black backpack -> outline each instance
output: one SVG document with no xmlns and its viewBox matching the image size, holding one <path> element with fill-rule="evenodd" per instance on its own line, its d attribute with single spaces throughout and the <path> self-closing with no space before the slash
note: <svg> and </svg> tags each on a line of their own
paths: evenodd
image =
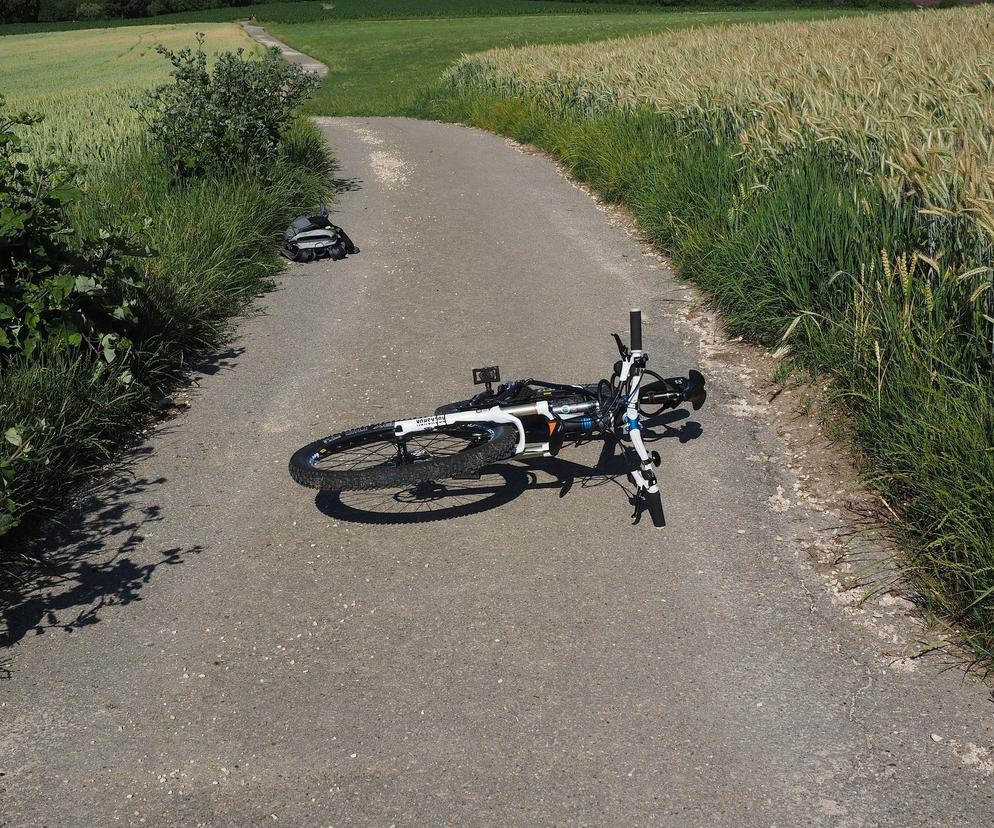
<svg viewBox="0 0 994 828">
<path fill-rule="evenodd" d="M 360 252 L 344 230 L 330 221 L 326 205 L 322 203 L 318 215 L 304 215 L 296 217 L 284 234 L 280 250 L 281 255 L 291 260 L 299 262 L 308 262 L 321 258 L 328 258 L 338 260 Z"/>
</svg>

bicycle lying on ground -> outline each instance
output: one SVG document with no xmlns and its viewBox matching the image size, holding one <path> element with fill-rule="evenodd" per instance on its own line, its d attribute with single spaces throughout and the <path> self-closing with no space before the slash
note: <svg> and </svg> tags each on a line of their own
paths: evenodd
<svg viewBox="0 0 994 828">
<path fill-rule="evenodd" d="M 599 436 L 618 440 L 633 460 L 629 475 L 637 489 L 634 519 L 637 523 L 643 508 L 648 510 L 655 526 L 666 525 L 654 467 L 661 465 L 658 453 L 648 451 L 642 437 L 641 420 L 689 402 L 696 411 L 706 400 L 705 378 L 695 369 L 686 377 L 665 378 L 647 368 L 648 356 L 642 349 L 641 310 L 630 310 L 630 347 L 626 347 L 617 333 L 613 335 L 622 358 L 615 363 L 611 377 L 592 384 L 566 384 L 534 379 L 508 381 L 501 385 L 498 366 L 473 369 L 473 382 L 486 388 L 471 399 L 440 406 L 432 416 L 379 423 L 335 434 L 301 448 L 291 458 L 289 467 L 292 478 L 302 485 L 323 490 L 338 491 L 400 488 L 442 479 L 474 476 L 484 466 L 514 457 L 556 456 L 567 441 L 575 444 Z"/>
</svg>

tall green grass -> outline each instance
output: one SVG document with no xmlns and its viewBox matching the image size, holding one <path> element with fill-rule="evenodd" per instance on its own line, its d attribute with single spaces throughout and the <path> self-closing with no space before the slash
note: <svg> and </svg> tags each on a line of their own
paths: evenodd
<svg viewBox="0 0 994 828">
<path fill-rule="evenodd" d="M 149 146 L 144 129 L 130 107 L 142 90 L 167 79 L 170 65 L 153 50 L 159 41 L 174 49 L 194 44 L 197 29 L 206 29 L 209 50 L 256 49 L 239 26 L 157 26 L 0 38 L 0 91 L 16 108 L 43 113 L 45 120 L 25 133 L 31 158 L 50 154 L 82 166 L 87 191 L 68 216 L 74 225 L 91 233 L 128 219 L 148 220 L 145 240 L 158 256 L 131 262 L 143 282 L 133 352 L 109 365 L 86 353 L 50 346 L 31 358 L 9 359 L 0 368 L 0 437 L 12 426 L 28 437 L 27 451 L 0 444 L 0 460 L 16 454 L 12 481 L 0 488 L 0 575 L 25 555 L 24 539 L 39 520 L 57 511 L 81 483 L 95 474 L 136 424 L 149 415 L 150 404 L 172 389 L 190 367 L 229 337 L 231 322 L 271 281 L 281 266 L 276 251 L 280 236 L 292 217 L 311 208 L 327 194 L 331 161 L 322 135 L 310 120 L 296 122 L 284 140 L 280 157 L 272 163 L 254 163 L 235 173 L 178 181 Z"/>
<path fill-rule="evenodd" d="M 731 331 L 773 348 L 789 349 L 794 368 L 828 380 L 835 411 L 860 457 L 863 476 L 902 518 L 892 524 L 907 548 L 906 564 L 927 607 L 962 632 L 980 657 L 994 659 L 994 396 L 988 338 L 978 334 L 986 325 L 983 276 L 962 267 L 945 268 L 905 252 L 927 249 L 929 226 L 922 223 L 914 199 L 893 200 L 876 180 L 825 143 L 810 143 L 761 164 L 743 155 L 736 130 L 716 131 L 690 119 L 638 107 L 589 117 L 564 107 L 555 113 L 529 96 L 501 95 L 444 85 L 419 103 L 423 115 L 475 124 L 544 148 L 610 201 L 628 205 L 648 238 L 671 254 L 680 271 L 700 285 L 722 311 Z"/>
<path fill-rule="evenodd" d="M 149 414 L 151 402 L 171 390 L 183 375 L 230 336 L 232 317 L 244 312 L 253 298 L 268 288 L 282 266 L 276 252 L 278 239 L 291 218 L 326 198 L 331 162 L 324 140 L 311 121 L 298 121 L 285 142 L 283 158 L 264 169 L 248 168 L 229 176 L 179 183 L 139 144 L 100 170 L 87 198 L 73 216 L 79 226 L 99 227 L 119 216 L 148 218 L 148 243 L 159 253 L 155 259 L 135 261 L 136 267 L 144 267 L 144 286 L 138 311 L 142 323 L 134 342 L 135 356 L 125 368 L 108 365 L 87 354 L 47 347 L 39 356 L 7 363 L 0 377 L 0 432 L 12 424 L 26 424 L 31 449 L 17 459 L 13 481 L 5 493 L 17 506 L 12 514 L 0 515 L 0 573 L 25 559 L 25 532 L 59 508 L 80 484 L 95 474 L 136 424 Z"/>
</svg>

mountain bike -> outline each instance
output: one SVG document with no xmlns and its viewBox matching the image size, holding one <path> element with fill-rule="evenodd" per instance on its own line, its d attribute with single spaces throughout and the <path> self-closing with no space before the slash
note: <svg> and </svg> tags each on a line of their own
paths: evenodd
<svg viewBox="0 0 994 828">
<path fill-rule="evenodd" d="M 336 491 L 401 488 L 443 479 L 477 476 L 481 468 L 504 459 L 556 456 L 566 443 L 578 444 L 597 437 L 618 440 L 632 461 L 629 476 L 636 488 L 634 523 L 646 508 L 657 528 L 666 525 L 655 469 L 661 462 L 658 452 L 647 450 L 642 436 L 642 420 L 688 403 L 697 411 L 706 401 L 705 377 L 694 369 L 685 377 L 665 378 L 647 368 L 648 356 L 643 350 L 641 310 L 630 310 L 630 343 L 627 347 L 617 333 L 613 334 L 620 355 L 609 378 L 590 384 L 566 384 L 531 378 L 501 382 L 499 366 L 473 369 L 473 382 L 485 389 L 469 399 L 441 406 L 430 416 L 385 422 L 347 430 L 311 443 L 294 453 L 289 463 L 290 476 L 299 484 L 318 489 Z"/>
</svg>

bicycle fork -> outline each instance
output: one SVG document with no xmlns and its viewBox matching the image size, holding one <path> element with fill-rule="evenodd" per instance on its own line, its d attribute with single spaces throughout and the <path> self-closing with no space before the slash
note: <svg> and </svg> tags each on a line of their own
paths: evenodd
<svg viewBox="0 0 994 828">
<path fill-rule="evenodd" d="M 640 414 L 638 407 L 640 385 L 642 378 L 641 367 L 644 363 L 642 359 L 641 312 L 634 308 L 630 313 L 632 349 L 622 368 L 621 382 L 628 382 L 625 417 L 622 439 L 630 443 L 637 457 L 637 463 L 629 474 L 637 487 L 635 508 L 633 519 L 637 523 L 641 515 L 644 502 L 655 527 L 665 527 L 665 520 L 658 483 L 653 467 L 658 463 L 658 455 L 647 450 L 641 435 Z M 633 368 L 636 372 L 629 381 Z"/>
<path fill-rule="evenodd" d="M 632 422 L 631 407 L 625 417 L 628 427 L 626 437 L 633 447 L 638 460 L 630 475 L 637 487 L 636 502 L 633 518 L 637 523 L 643 507 L 642 499 L 644 498 L 644 507 L 648 509 L 651 518 L 655 527 L 665 527 L 665 520 L 658 483 L 654 470 L 654 456 L 647 451 L 643 441 L 636 411 L 634 426 Z"/>
</svg>

